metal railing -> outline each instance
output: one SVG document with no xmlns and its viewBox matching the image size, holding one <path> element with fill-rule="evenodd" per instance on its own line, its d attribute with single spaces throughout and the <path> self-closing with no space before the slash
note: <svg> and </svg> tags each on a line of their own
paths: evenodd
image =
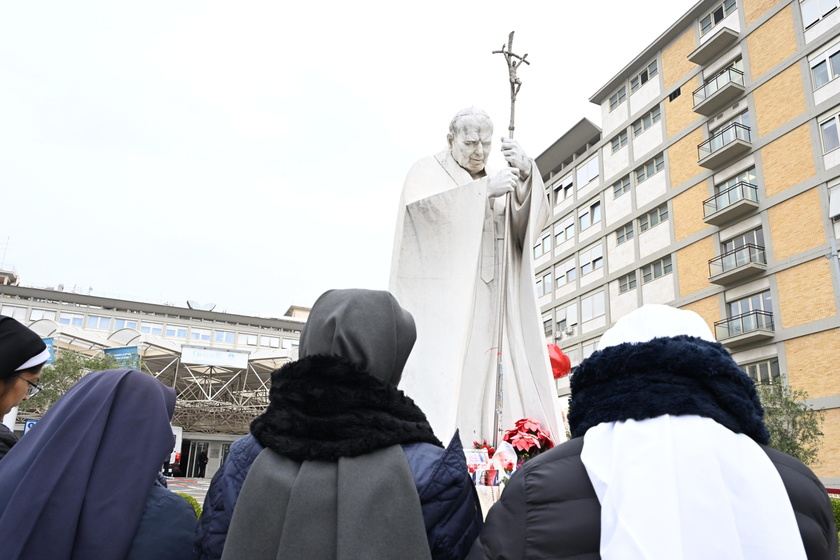
<svg viewBox="0 0 840 560">
<path fill-rule="evenodd" d="M 751 142 L 750 128 L 739 123 L 731 123 L 715 133 L 712 137 L 702 143 L 698 147 L 698 151 L 699 159 L 701 160 L 737 140 Z"/>
<path fill-rule="evenodd" d="M 752 244 L 747 244 L 741 247 L 723 254 L 709 261 L 710 276 L 713 277 L 741 266 L 751 263 L 766 264 L 765 248 Z"/>
<path fill-rule="evenodd" d="M 710 97 L 716 92 L 729 83 L 734 83 L 743 86 L 745 85 L 744 77 L 744 73 L 732 67 L 723 70 L 704 83 L 702 86 L 693 92 L 693 98 L 695 107 Z"/>
<path fill-rule="evenodd" d="M 707 217 L 734 204 L 744 199 L 758 202 L 758 187 L 742 180 L 731 187 L 704 201 L 704 217 Z"/>
<path fill-rule="evenodd" d="M 770 311 L 753 310 L 715 323 L 715 335 L 718 340 L 722 340 L 758 330 L 774 330 L 773 315 Z"/>
</svg>

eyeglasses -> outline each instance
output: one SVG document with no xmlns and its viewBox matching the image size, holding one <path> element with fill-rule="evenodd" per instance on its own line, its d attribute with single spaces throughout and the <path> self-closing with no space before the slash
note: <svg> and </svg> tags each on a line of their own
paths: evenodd
<svg viewBox="0 0 840 560">
<path fill-rule="evenodd" d="M 21 376 L 17 376 L 23 380 L 29 385 L 27 394 L 27 398 L 32 398 L 44 388 L 41 386 Z"/>
</svg>

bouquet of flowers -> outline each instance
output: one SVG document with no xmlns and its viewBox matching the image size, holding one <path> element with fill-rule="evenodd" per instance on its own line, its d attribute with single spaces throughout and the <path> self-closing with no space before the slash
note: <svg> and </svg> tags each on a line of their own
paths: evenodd
<svg viewBox="0 0 840 560">
<path fill-rule="evenodd" d="M 495 449 L 492 445 L 488 443 L 486 439 L 483 439 L 482 442 L 474 441 L 474 448 L 479 450 L 483 449 L 487 451 L 488 455 L 488 458 L 492 459 L 495 453 Z"/>
<path fill-rule="evenodd" d="M 518 459 L 517 468 L 526 461 L 553 447 L 554 443 L 551 439 L 548 433 L 542 430 L 539 422 L 530 418 L 526 418 L 516 421 L 514 429 L 508 431 L 503 435 L 503 440 L 511 444 L 516 452 Z"/>
</svg>

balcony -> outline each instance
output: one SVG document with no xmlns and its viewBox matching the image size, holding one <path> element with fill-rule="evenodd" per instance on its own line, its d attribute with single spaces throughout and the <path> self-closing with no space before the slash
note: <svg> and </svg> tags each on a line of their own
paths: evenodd
<svg viewBox="0 0 840 560">
<path fill-rule="evenodd" d="M 745 82 L 744 73 L 732 67 L 729 67 L 720 72 L 706 82 L 693 93 L 694 112 L 708 117 L 716 114 L 745 92 Z"/>
<path fill-rule="evenodd" d="M 755 310 L 714 323 L 716 340 L 729 347 L 736 347 L 767 340 L 774 336 L 773 316 L 771 312 Z"/>
<path fill-rule="evenodd" d="M 703 202 L 704 216 L 704 221 L 709 224 L 719 226 L 725 223 L 732 221 L 752 212 L 758 208 L 758 189 L 755 185 L 742 181 L 710 198 Z"/>
<path fill-rule="evenodd" d="M 710 282 L 720 285 L 730 284 L 760 273 L 766 270 L 766 259 L 764 247 L 748 244 L 726 253 L 709 261 Z"/>
<path fill-rule="evenodd" d="M 699 165 L 708 169 L 715 169 L 751 150 L 751 137 L 750 128 L 736 122 L 728 125 L 719 130 L 710 138 L 698 146 Z"/>
<path fill-rule="evenodd" d="M 691 53 L 687 57 L 689 61 L 702 66 L 716 59 L 731 47 L 738 42 L 739 33 L 727 27 L 722 27 L 721 29 L 704 42 Z"/>
</svg>

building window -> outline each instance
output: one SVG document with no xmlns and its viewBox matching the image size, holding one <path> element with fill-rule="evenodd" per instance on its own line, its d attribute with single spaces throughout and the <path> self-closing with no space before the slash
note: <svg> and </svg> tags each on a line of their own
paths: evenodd
<svg viewBox="0 0 840 560">
<path fill-rule="evenodd" d="M 210 341 L 210 336 L 211 334 L 209 329 L 191 328 L 190 338 L 194 340 L 206 341 Z"/>
<path fill-rule="evenodd" d="M 726 17 L 736 10 L 736 0 L 726 0 L 721 4 L 717 5 L 710 13 L 700 20 L 700 30 L 701 36 L 706 34 L 711 30 Z"/>
<path fill-rule="evenodd" d="M 624 242 L 628 241 L 634 237 L 634 228 L 632 221 L 616 230 L 616 241 L 617 245 L 623 244 Z"/>
<path fill-rule="evenodd" d="M 804 25 L 806 29 L 813 25 L 833 11 L 838 8 L 838 0 L 800 0 L 801 11 Z"/>
<path fill-rule="evenodd" d="M 550 294 L 553 289 L 552 280 L 552 275 L 551 271 L 547 271 L 539 276 L 536 281 L 536 286 L 537 296 L 541 297 L 545 295 Z"/>
<path fill-rule="evenodd" d="M 0 314 L 13 318 L 22 323 L 26 320 L 26 308 L 17 306 L 7 305 L 3 305 L 0 309 Z M 64 324 L 71 324 L 69 323 L 61 323 Z"/>
<path fill-rule="evenodd" d="M 114 319 L 114 326 L 115 330 L 120 330 L 124 328 L 130 328 L 138 331 L 138 323 L 136 320 L 132 320 L 120 318 Z"/>
<path fill-rule="evenodd" d="M 141 322 L 140 332 L 146 334 L 158 335 L 159 336 L 163 333 L 163 325 L 159 323 Z"/>
<path fill-rule="evenodd" d="M 820 123 L 820 129 L 823 145 L 823 152 L 826 153 L 832 151 L 840 146 L 840 136 L 838 133 L 838 118 L 840 118 L 840 114 L 833 116 L 826 120 Z"/>
<path fill-rule="evenodd" d="M 764 248 L 763 231 L 761 227 L 726 241 L 722 245 L 722 251 L 724 254 L 733 252 L 746 246 L 750 245 Z"/>
<path fill-rule="evenodd" d="M 32 309 L 30 315 L 30 320 L 34 321 L 42 319 L 46 319 L 54 321 L 56 320 L 56 312 L 51 310 Z"/>
<path fill-rule="evenodd" d="M 579 211 L 580 230 L 582 231 L 587 229 L 591 226 L 601 221 L 601 208 L 600 201 L 597 201 L 589 206 Z"/>
<path fill-rule="evenodd" d="M 597 340 L 591 341 L 583 344 L 582 349 L 582 360 L 587 358 L 596 351 L 598 350 L 598 341 Z"/>
<path fill-rule="evenodd" d="M 81 327 L 83 324 L 83 315 L 79 314 L 70 313 L 62 312 L 59 317 L 59 323 L 65 325 L 77 326 Z"/>
<path fill-rule="evenodd" d="M 814 90 L 818 89 L 839 76 L 840 76 L 840 45 L 837 45 L 810 61 L 812 77 L 814 84 Z"/>
<path fill-rule="evenodd" d="M 255 334 L 245 334 L 239 333 L 238 338 L 239 344 L 241 345 L 258 346 L 258 336 Z"/>
<path fill-rule="evenodd" d="M 550 232 L 544 232 L 539 242 L 535 245 L 534 250 L 534 259 L 541 257 L 542 255 L 550 253 L 551 249 L 551 236 Z"/>
<path fill-rule="evenodd" d="M 585 322 L 605 314 L 605 295 L 603 291 L 600 291 L 590 296 L 586 297 L 581 300 L 581 318 L 583 322 Z"/>
<path fill-rule="evenodd" d="M 555 225 L 555 246 L 558 246 L 567 241 L 570 241 L 574 239 L 575 229 L 575 222 L 574 215 L 570 215 L 562 220 L 559 224 Z"/>
<path fill-rule="evenodd" d="M 260 337 L 260 345 L 263 346 L 273 348 L 279 348 L 281 343 L 280 338 L 278 337 L 266 336 L 264 335 Z"/>
<path fill-rule="evenodd" d="M 654 60 L 642 71 L 631 79 L 631 93 L 634 93 L 643 85 L 658 74 L 658 68 L 656 60 Z"/>
<path fill-rule="evenodd" d="M 609 102 L 610 111 L 612 111 L 620 105 L 626 100 L 626 86 L 622 86 L 618 91 L 610 97 Z"/>
<path fill-rule="evenodd" d="M 110 329 L 111 325 L 111 318 L 92 315 L 88 315 L 86 321 L 86 328 L 101 329 L 106 330 Z"/>
<path fill-rule="evenodd" d="M 616 182 L 613 186 L 614 199 L 619 197 L 624 194 L 629 192 L 631 187 L 631 183 L 629 175 L 627 175 Z"/>
<path fill-rule="evenodd" d="M 187 327 L 183 326 L 175 325 L 166 325 L 165 332 L 165 337 L 178 338 L 186 338 L 187 334 Z"/>
<path fill-rule="evenodd" d="M 769 289 L 767 291 L 752 295 L 752 296 L 731 302 L 727 303 L 729 317 L 735 317 L 753 311 L 762 311 L 772 313 L 772 299 Z"/>
<path fill-rule="evenodd" d="M 632 125 L 634 138 L 637 137 L 644 132 L 652 127 L 655 123 L 659 122 L 661 118 L 660 108 L 658 105 L 635 121 Z"/>
<path fill-rule="evenodd" d="M 630 273 L 622 276 L 618 278 L 619 293 L 623 293 L 627 292 L 636 288 L 637 284 L 637 275 L 636 270 Z"/>
<path fill-rule="evenodd" d="M 757 181 L 755 166 L 748 169 L 729 179 L 723 183 L 718 184 L 714 186 L 715 195 L 718 195 L 742 183 L 747 183 L 751 185 L 755 185 Z"/>
<path fill-rule="evenodd" d="M 639 224 L 640 232 L 646 231 L 654 227 L 659 224 L 668 220 L 668 212 L 667 203 L 663 203 L 663 204 L 643 215 L 639 219 Z"/>
<path fill-rule="evenodd" d="M 587 184 L 594 179 L 599 176 L 599 158 L 596 156 L 591 159 L 577 168 L 577 183 L 579 187 L 581 187 Z"/>
<path fill-rule="evenodd" d="M 622 148 L 627 145 L 628 141 L 628 135 L 625 129 L 612 139 L 611 144 L 612 153 L 615 153 Z"/>
<path fill-rule="evenodd" d="M 217 330 L 216 329 L 214 338 L 215 342 L 230 343 L 231 345 L 234 341 L 234 332 Z"/>
<path fill-rule="evenodd" d="M 781 378 L 779 368 L 779 363 L 777 357 L 769 360 L 745 365 L 742 368 L 753 381 L 758 384 L 779 384 Z"/>
<path fill-rule="evenodd" d="M 555 201 L 555 206 L 571 196 L 573 192 L 573 175 L 569 174 L 554 185 Z"/>
<path fill-rule="evenodd" d="M 745 111 L 710 130 L 710 139 L 713 143 L 712 152 L 716 151 L 719 147 L 732 141 L 735 138 L 730 138 L 725 134 L 721 134 L 726 129 L 732 125 L 741 125 L 749 130 L 750 126 L 750 118 L 749 111 Z M 734 136 L 735 132 L 734 131 L 729 134 Z M 717 140 L 713 137 L 719 136 Z M 713 144 L 717 141 L 718 144 Z"/>
<path fill-rule="evenodd" d="M 636 183 L 639 184 L 643 182 L 655 174 L 663 170 L 664 168 L 664 158 L 663 154 L 659 154 L 635 170 Z"/>
<path fill-rule="evenodd" d="M 668 274 L 672 273 L 672 263 L 671 256 L 669 255 L 655 262 L 641 268 L 642 271 L 643 283 L 647 283 Z"/>
<path fill-rule="evenodd" d="M 552 318 L 550 314 L 542 316 L 544 331 L 545 336 L 550 336 L 553 332 L 553 323 Z"/>
<path fill-rule="evenodd" d="M 580 267 L 580 272 L 581 276 L 585 275 L 595 270 L 602 268 L 603 264 L 603 246 L 599 243 L 580 253 L 579 257 Z"/>
<path fill-rule="evenodd" d="M 573 303 L 569 305 L 559 309 L 555 313 L 555 317 L 557 324 L 557 331 L 567 331 L 578 323 L 577 316 L 577 303 Z"/>
<path fill-rule="evenodd" d="M 558 265 L 555 268 L 556 287 L 559 287 L 575 281 L 577 277 L 577 270 L 574 257 Z"/>
</svg>

